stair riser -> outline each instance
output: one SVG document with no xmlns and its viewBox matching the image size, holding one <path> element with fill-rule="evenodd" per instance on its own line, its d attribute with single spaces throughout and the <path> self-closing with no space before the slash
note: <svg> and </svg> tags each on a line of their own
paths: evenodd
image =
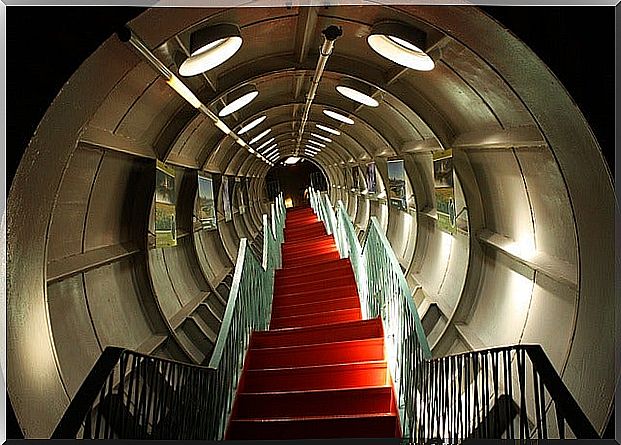
<svg viewBox="0 0 621 445">
<path fill-rule="evenodd" d="M 316 224 L 290 227 L 285 227 L 284 230 L 285 237 L 290 237 L 297 238 L 301 241 L 313 236 L 326 236 L 327 234 L 324 227 L 322 223 L 318 223 Z"/>
<path fill-rule="evenodd" d="M 378 364 L 338 366 L 330 366 L 292 370 L 288 369 L 284 370 L 277 369 L 271 370 L 249 371 L 245 378 L 243 391 L 249 392 L 313 390 L 344 388 L 351 388 L 367 386 L 377 386 L 386 384 L 387 378 L 387 367 L 380 363 Z"/>
<path fill-rule="evenodd" d="M 283 269 L 291 265 L 300 266 L 316 264 L 338 259 L 340 258 L 338 252 L 333 252 L 317 255 L 309 256 L 302 258 L 294 260 L 283 260 Z"/>
<path fill-rule="evenodd" d="M 326 343 L 342 341 L 357 340 L 368 338 L 379 338 L 383 337 L 382 329 L 378 319 L 360 321 L 314 328 L 307 328 L 288 331 L 273 331 L 257 332 L 253 334 L 251 348 L 264 348 Z"/>
<path fill-rule="evenodd" d="M 288 279 L 296 277 L 300 277 L 322 275 L 326 276 L 327 274 L 338 273 L 342 269 L 347 269 L 352 270 L 348 259 L 339 259 L 337 260 L 328 262 L 309 267 L 290 267 L 286 269 L 280 269 L 275 272 L 275 280 L 277 281 L 281 279 Z"/>
<path fill-rule="evenodd" d="M 302 305 L 279 307 L 281 306 L 276 306 L 272 313 L 272 318 L 279 318 L 324 313 L 328 309 L 331 311 L 347 309 L 359 309 L 360 307 L 359 299 L 356 297 L 334 300 L 328 300 L 325 302 L 318 302 Z"/>
<path fill-rule="evenodd" d="M 308 257 L 312 257 L 325 254 L 338 253 L 336 247 L 332 246 L 327 247 L 312 249 L 300 249 L 300 250 L 288 253 L 282 255 L 283 261 L 289 263 L 304 259 Z"/>
<path fill-rule="evenodd" d="M 333 288 L 347 286 L 356 286 L 355 278 L 354 278 L 353 273 L 349 274 L 343 273 L 344 275 L 337 278 L 331 278 L 328 276 L 317 275 L 314 279 L 300 279 L 280 280 L 276 284 L 275 282 L 274 293 L 283 294 L 295 293 L 298 290 L 302 288 L 306 290 L 322 290 L 326 292 Z"/>
<path fill-rule="evenodd" d="M 362 389 L 339 391 L 330 391 L 297 393 L 278 393 L 240 394 L 238 409 L 236 413 L 236 418 L 244 419 L 255 418 L 269 418 L 305 416 L 324 416 L 347 415 L 377 413 L 377 414 L 390 412 L 392 408 L 392 393 L 391 388 L 366 388 Z"/>
<path fill-rule="evenodd" d="M 331 299 L 350 297 L 358 296 L 356 284 L 352 284 L 344 286 L 320 289 L 310 289 L 306 290 L 297 288 L 295 293 L 289 292 L 274 292 L 274 300 L 273 305 L 278 305 L 282 304 L 286 305 L 310 303 L 314 301 L 323 301 Z"/>
<path fill-rule="evenodd" d="M 293 328 L 308 327 L 346 322 L 359 320 L 361 316 L 359 309 L 345 309 L 347 310 L 335 311 L 324 314 L 315 314 L 281 318 L 272 318 L 270 325 L 271 329 L 278 329 Z"/>
<path fill-rule="evenodd" d="M 281 422 L 265 422 L 235 421 L 231 422 L 231 429 L 227 438 L 232 440 L 239 439 L 259 439 L 263 438 L 276 439 L 300 439 L 343 438 L 380 438 L 395 437 L 397 430 L 397 421 L 396 416 L 385 416 L 387 417 L 343 419 L 335 418 Z"/>
<path fill-rule="evenodd" d="M 303 252 L 308 253 L 316 251 L 331 250 L 335 250 L 336 246 L 334 242 L 330 241 L 320 241 L 322 240 L 310 243 L 300 243 L 297 245 L 288 245 L 282 248 L 282 255 L 285 256 L 295 255 Z"/>
<path fill-rule="evenodd" d="M 267 349 L 249 350 L 247 355 L 248 369 L 260 369 L 284 367 L 293 367 L 360 362 L 365 361 L 384 360 L 383 339 L 372 339 L 342 343 L 335 343 L 287 348 L 277 349 Z"/>
</svg>

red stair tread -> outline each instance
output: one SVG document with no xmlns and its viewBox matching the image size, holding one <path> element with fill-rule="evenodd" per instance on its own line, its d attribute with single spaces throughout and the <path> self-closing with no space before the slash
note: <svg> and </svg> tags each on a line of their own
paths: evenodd
<svg viewBox="0 0 621 445">
<path fill-rule="evenodd" d="M 351 309 L 347 309 L 333 310 L 329 312 L 304 314 L 299 315 L 275 318 L 272 318 L 270 324 L 275 329 L 280 329 L 288 327 L 294 327 L 311 326 L 338 323 L 348 321 L 352 321 L 360 319 L 361 313 L 360 308 L 355 308 Z"/>
<path fill-rule="evenodd" d="M 251 348 L 258 348 L 286 346 L 291 346 L 305 344 L 317 344 L 338 341 L 355 340 L 365 338 L 378 338 L 383 336 L 381 322 L 378 318 L 368 320 L 360 320 L 342 323 L 299 328 L 293 328 L 260 332 L 253 333 Z"/>
<path fill-rule="evenodd" d="M 260 438 L 283 439 L 309 439 L 332 438 L 384 438 L 393 437 L 397 434 L 398 422 L 395 414 L 368 414 L 363 415 L 295 418 L 267 419 L 236 419 L 231 421 L 228 439 L 245 439 Z"/>
<path fill-rule="evenodd" d="M 322 365 L 280 368 L 270 368 L 247 370 L 243 384 L 240 390 L 248 392 L 305 390 L 345 388 L 368 386 L 377 386 L 384 385 L 388 381 L 386 361 L 379 360 L 341 364 Z"/>
<path fill-rule="evenodd" d="M 310 416 L 331 416 L 390 412 L 392 408 L 392 388 L 389 384 L 384 386 L 353 388 L 342 388 L 323 390 L 310 390 L 277 392 L 240 393 L 239 398 L 239 406 L 236 414 L 236 418 L 262 418 Z"/>
</svg>

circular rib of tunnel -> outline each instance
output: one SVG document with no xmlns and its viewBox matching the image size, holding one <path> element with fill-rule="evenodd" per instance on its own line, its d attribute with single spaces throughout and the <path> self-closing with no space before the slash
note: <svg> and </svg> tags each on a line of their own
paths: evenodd
<svg viewBox="0 0 621 445">
<path fill-rule="evenodd" d="M 287 207 L 293 207 L 309 205 L 307 190 L 310 186 L 315 190 L 324 192 L 328 190 L 328 184 L 326 176 L 320 168 L 313 162 L 306 158 L 300 158 L 294 163 L 288 163 L 284 160 L 278 163 L 267 172 L 265 179 L 267 196 L 271 202 L 282 192 Z"/>
<path fill-rule="evenodd" d="M 307 127 L 332 140 L 313 158 L 325 176 L 330 201 L 342 201 L 360 233 L 376 217 L 403 269 L 436 356 L 517 343 L 541 343 L 561 377 L 597 429 L 601 431 L 610 415 L 616 379 L 614 364 L 614 233 L 615 201 L 611 178 L 591 129 L 559 81 L 528 47 L 477 8 L 445 7 L 375 6 L 358 7 L 149 9 L 128 24 L 160 66 L 113 35 L 80 66 L 47 111 L 28 146 L 12 184 L 8 200 L 8 392 L 26 437 L 47 437 L 106 345 L 115 345 L 196 364 L 204 363 L 226 304 L 240 238 L 256 241 L 270 207 L 269 176 L 272 165 L 246 148 L 259 149 L 249 142 L 270 129 L 283 158 L 297 153 L 294 138 L 305 115 Z M 187 52 L 193 30 L 226 22 L 238 25 L 244 43 L 232 58 L 205 75 L 189 78 L 185 89 L 161 73 L 179 73 L 175 55 Z M 423 31 L 435 68 L 427 73 L 408 70 L 374 53 L 365 42 L 375 23 L 393 19 Z M 165 163 L 175 185 L 176 246 L 160 247 L 153 241 L 158 161 Z M 320 31 L 331 24 L 343 27 L 325 66 L 312 103 L 306 104 L 324 41 Z M 250 85 L 259 92 L 252 102 L 220 120 L 212 119 L 231 96 Z M 336 86 L 361 82 L 380 106 L 364 107 L 339 94 Z M 212 180 L 215 224 L 201 225 L 200 211 L 210 207 L 198 199 L 200 175 Z M 394 199 L 389 172 L 397 166 L 401 197 Z M 238 139 L 229 135 L 265 115 L 266 119 Z M 325 110 L 347 116 L 347 124 L 330 119 Z M 453 181 L 440 175 L 451 164 Z"/>
</svg>

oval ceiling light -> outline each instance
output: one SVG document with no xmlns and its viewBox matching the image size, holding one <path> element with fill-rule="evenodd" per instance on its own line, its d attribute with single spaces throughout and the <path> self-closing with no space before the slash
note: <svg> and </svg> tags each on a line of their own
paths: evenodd
<svg viewBox="0 0 621 445">
<path fill-rule="evenodd" d="M 243 134 L 251 130 L 256 127 L 264 121 L 267 117 L 268 116 L 264 115 L 252 121 L 246 125 L 241 128 L 237 133 L 239 135 Z"/>
<path fill-rule="evenodd" d="M 332 142 L 332 139 L 328 138 L 318 134 L 311 132 L 311 136 L 316 137 L 316 138 L 329 143 L 330 142 Z"/>
<path fill-rule="evenodd" d="M 231 101 L 223 108 L 219 111 L 218 116 L 223 117 L 227 116 L 239 110 L 250 103 L 257 97 L 259 93 L 256 88 L 252 85 L 248 85 L 239 89 L 235 93 L 235 98 Z"/>
<path fill-rule="evenodd" d="M 190 56 L 183 62 L 179 68 L 179 74 L 185 77 L 192 76 L 203 73 L 223 63 L 234 55 L 240 48 L 242 44 L 242 40 L 238 26 L 231 24 L 219 24 L 194 31 L 190 36 Z"/>
<path fill-rule="evenodd" d="M 340 94 L 354 101 L 371 107 L 375 107 L 379 106 L 379 102 L 368 94 L 364 92 L 347 85 L 339 85 L 335 88 Z"/>
<path fill-rule="evenodd" d="M 325 115 L 341 122 L 346 124 L 353 125 L 354 121 L 348 117 L 346 116 L 331 110 L 324 109 L 323 112 Z"/>
<path fill-rule="evenodd" d="M 421 71 L 431 71 L 435 66 L 433 59 L 421 49 L 426 47 L 426 34 L 422 31 L 408 26 L 401 23 L 391 22 L 377 23 L 372 29 L 370 34 L 367 39 L 369 46 L 380 55 L 400 65 L 413 69 Z"/>
<path fill-rule="evenodd" d="M 253 138 L 249 141 L 249 144 L 252 144 L 258 141 L 271 132 L 271 128 L 262 132 L 258 135 Z"/>
<path fill-rule="evenodd" d="M 321 124 L 316 124 L 315 126 L 320 129 L 332 134 L 337 135 L 337 136 L 341 134 L 342 133 L 338 130 L 325 126 Z"/>
</svg>

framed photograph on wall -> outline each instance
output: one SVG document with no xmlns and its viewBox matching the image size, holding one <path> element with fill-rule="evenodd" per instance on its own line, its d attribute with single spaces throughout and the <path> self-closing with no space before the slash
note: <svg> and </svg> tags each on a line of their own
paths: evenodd
<svg viewBox="0 0 621 445">
<path fill-rule="evenodd" d="M 198 175 L 198 192 L 197 197 L 198 203 L 197 216 L 203 229 L 208 230 L 213 230 L 217 229 L 217 222 L 213 186 L 213 180 L 210 176 L 200 173 Z"/>
<path fill-rule="evenodd" d="M 388 161 L 388 197 L 390 204 L 402 210 L 407 210 L 406 186 L 404 164 L 403 160 L 394 160 L 392 161 Z"/>
<path fill-rule="evenodd" d="M 156 167 L 155 208 L 155 222 L 156 248 L 167 247 L 173 247 L 177 245 L 176 216 L 175 172 L 173 168 L 157 160 Z"/>
<path fill-rule="evenodd" d="M 375 163 L 370 163 L 366 165 L 367 169 L 366 173 L 367 181 L 367 190 L 370 195 L 377 193 L 376 188 L 376 182 Z"/>
<path fill-rule="evenodd" d="M 230 198 L 229 193 L 230 182 L 228 177 L 224 176 L 222 178 L 222 194 L 224 213 L 225 217 L 225 221 L 228 222 L 232 220 L 231 202 Z"/>
<path fill-rule="evenodd" d="M 438 227 L 445 232 L 453 234 L 456 229 L 456 221 L 453 170 L 452 149 L 439 152 L 433 154 L 433 166 L 437 217 Z"/>
</svg>

